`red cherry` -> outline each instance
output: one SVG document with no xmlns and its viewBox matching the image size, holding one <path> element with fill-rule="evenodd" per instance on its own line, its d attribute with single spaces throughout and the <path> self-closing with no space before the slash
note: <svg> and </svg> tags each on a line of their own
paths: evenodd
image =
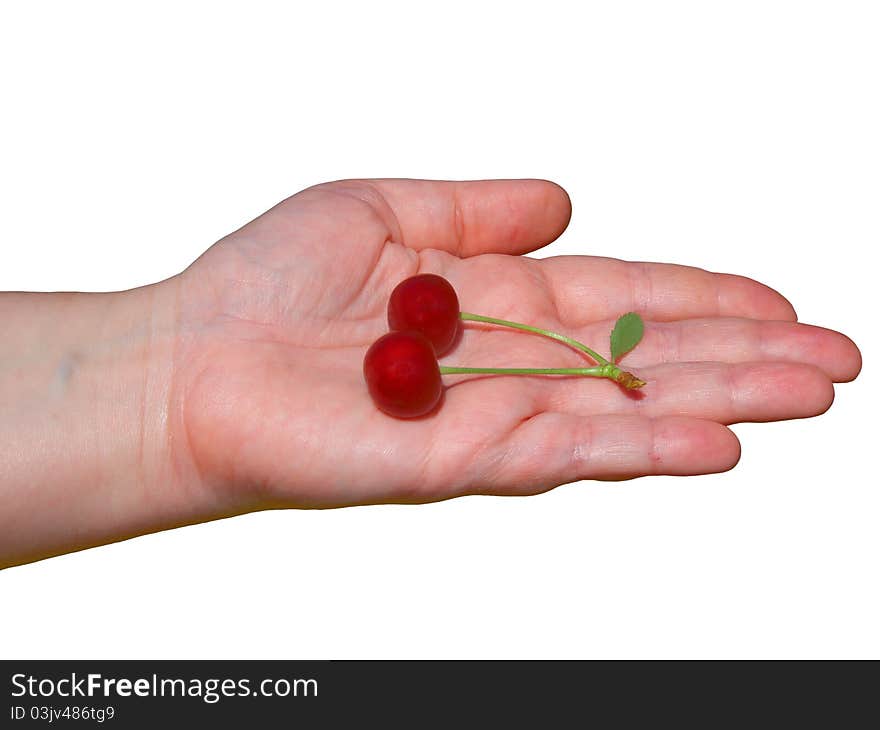
<svg viewBox="0 0 880 730">
<path fill-rule="evenodd" d="M 387 414 L 401 418 L 411 418 L 425 415 L 439 403 L 442 391 L 441 375 L 433 347 L 425 337 L 416 331 L 389 332 L 373 343 L 366 353 L 363 369 L 369 392 L 376 405 Z"/>
<path fill-rule="evenodd" d="M 435 353 L 439 356 L 445 354 L 451 347 L 456 337 L 460 325 L 459 312 L 459 303 L 455 290 L 447 280 L 434 274 L 421 274 L 406 279 L 397 285 L 390 296 L 388 307 L 388 321 L 390 329 L 396 331 L 410 330 L 422 333 L 433 345 Z"/>
</svg>

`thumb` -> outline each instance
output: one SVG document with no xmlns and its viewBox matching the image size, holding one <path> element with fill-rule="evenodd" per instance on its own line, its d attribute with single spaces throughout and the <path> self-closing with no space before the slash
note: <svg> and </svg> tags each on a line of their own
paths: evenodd
<svg viewBox="0 0 880 730">
<path fill-rule="evenodd" d="M 350 193 L 352 187 L 363 186 L 364 200 L 373 200 L 373 205 L 383 208 L 383 217 L 389 219 L 393 238 L 413 249 L 435 248 L 463 257 L 487 253 L 522 254 L 541 248 L 554 240 L 565 230 L 571 215 L 571 201 L 563 187 L 549 181 L 536 179 L 467 181 L 443 181 L 400 179 L 377 179 L 373 180 L 347 180 L 317 186 L 321 188 L 345 187 Z"/>
</svg>

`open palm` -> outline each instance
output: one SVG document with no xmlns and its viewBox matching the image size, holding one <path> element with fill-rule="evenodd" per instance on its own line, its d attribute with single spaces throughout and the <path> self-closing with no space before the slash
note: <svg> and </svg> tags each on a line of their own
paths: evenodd
<svg viewBox="0 0 880 730">
<path fill-rule="evenodd" d="M 179 277 L 181 297 L 174 386 L 182 404 L 178 459 L 187 459 L 205 482 L 228 489 L 252 506 L 335 506 L 376 502 L 430 501 L 469 493 L 528 494 L 580 479 L 620 479 L 652 474 L 700 474 L 728 469 L 737 462 L 740 445 L 726 424 L 805 417 L 825 412 L 833 398 L 832 382 L 853 379 L 861 366 L 857 348 L 842 334 L 797 323 L 792 306 L 776 292 L 752 280 L 679 266 L 580 256 L 533 259 L 520 256 L 552 241 L 565 229 L 570 213 L 568 197 L 559 187 L 544 181 L 445 182 L 380 180 L 334 182 L 302 191 L 215 245 Z M 628 393 L 609 381 L 575 377 L 445 376 L 447 387 L 441 407 L 425 418 L 406 421 L 385 416 L 371 403 L 361 372 L 366 347 L 387 330 L 387 297 L 399 281 L 418 272 L 438 273 L 454 284 L 464 310 L 559 330 L 607 353 L 608 333 L 619 314 L 635 310 L 647 321 L 645 339 L 624 363 L 650 383 L 639 393 Z M 467 323 L 460 341 L 441 364 L 506 367 L 577 367 L 590 363 L 581 354 L 553 341 L 514 331 Z"/>
</svg>

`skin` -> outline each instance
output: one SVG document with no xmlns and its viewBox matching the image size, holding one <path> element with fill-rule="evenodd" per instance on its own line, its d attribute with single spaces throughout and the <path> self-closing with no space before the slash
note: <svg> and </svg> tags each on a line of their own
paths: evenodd
<svg viewBox="0 0 880 730">
<path fill-rule="evenodd" d="M 0 319 L 5 325 L 0 360 L 0 566 L 13 565 L 162 529 L 268 508 L 319 508 L 385 502 L 428 502 L 468 494 L 529 495 L 580 479 L 617 480 L 657 474 L 692 475 L 730 470 L 740 457 L 739 442 L 726 425 L 743 421 L 771 421 L 821 415 L 833 402 L 833 383 L 854 379 L 862 364 L 856 346 L 841 333 L 797 323 L 793 307 L 779 293 L 750 279 L 685 267 L 582 256 L 535 259 L 522 257 L 559 237 L 571 216 L 568 195 L 553 183 L 533 180 L 465 182 L 378 180 L 334 182 L 306 189 L 217 243 L 181 274 L 149 287 L 108 294 L 0 293 Z M 650 382 L 640 393 L 627 393 L 608 381 L 574 377 L 446 376 L 447 389 L 439 408 L 420 420 L 400 421 L 378 412 L 368 396 L 361 372 L 364 352 L 387 329 L 386 305 L 394 285 L 417 272 L 439 273 L 454 285 L 464 310 L 560 330 L 602 351 L 617 316 L 636 310 L 646 319 L 646 337 L 623 364 Z M 562 345 L 524 333 L 468 323 L 444 365 L 542 367 L 584 367 L 589 360 Z"/>
</svg>

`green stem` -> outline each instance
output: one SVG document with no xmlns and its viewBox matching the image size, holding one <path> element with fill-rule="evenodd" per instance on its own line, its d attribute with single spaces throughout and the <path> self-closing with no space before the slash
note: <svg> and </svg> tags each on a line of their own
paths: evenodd
<svg viewBox="0 0 880 730">
<path fill-rule="evenodd" d="M 612 364 L 607 364 L 585 368 L 504 368 L 470 367 L 440 366 L 440 374 L 497 374 L 520 375 L 574 375 L 594 377 L 604 377 L 615 379 L 621 370 Z"/>
<path fill-rule="evenodd" d="M 587 346 L 567 336 L 543 329 L 510 321 L 464 312 L 460 312 L 460 319 L 464 321 L 472 321 L 488 323 L 531 332 L 537 334 L 563 342 L 576 349 L 586 353 L 600 365 L 609 365 L 609 361 Z M 585 373 L 569 373 L 573 374 L 587 374 Z M 598 377 L 608 377 L 602 375 Z"/>
</svg>

